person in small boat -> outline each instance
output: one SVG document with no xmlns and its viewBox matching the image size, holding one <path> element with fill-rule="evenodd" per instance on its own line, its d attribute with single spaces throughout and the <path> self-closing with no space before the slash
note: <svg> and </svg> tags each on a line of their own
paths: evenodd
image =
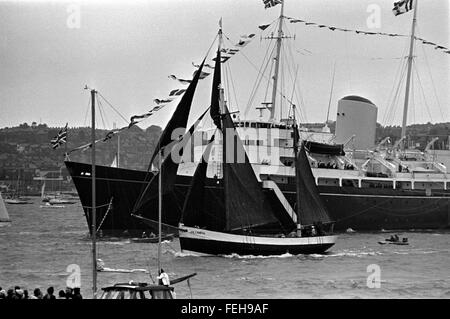
<svg viewBox="0 0 450 319">
<path fill-rule="evenodd" d="M 399 237 L 395 234 L 396 235 L 391 235 L 389 240 L 387 240 L 393 242 L 397 242 L 399 241 Z"/>
<path fill-rule="evenodd" d="M 103 260 L 101 259 L 97 259 L 96 267 L 97 271 L 103 271 L 104 269 L 105 264 Z"/>
<path fill-rule="evenodd" d="M 408 243 L 408 238 L 403 238 L 402 241 L 404 243 Z"/>
<path fill-rule="evenodd" d="M 168 275 L 161 267 L 159 274 L 160 275 L 156 278 L 159 280 L 159 284 L 161 284 L 165 286 L 169 286 L 170 284 L 170 280 Z"/>
<path fill-rule="evenodd" d="M 313 237 L 317 235 L 317 232 L 315 226 L 313 226 L 315 225 L 311 226 L 311 236 Z"/>
</svg>

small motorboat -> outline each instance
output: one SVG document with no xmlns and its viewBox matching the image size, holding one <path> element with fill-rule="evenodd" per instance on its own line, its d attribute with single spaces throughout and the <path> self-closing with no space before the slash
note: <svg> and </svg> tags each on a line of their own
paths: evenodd
<svg viewBox="0 0 450 319">
<path fill-rule="evenodd" d="M 400 239 L 396 234 L 394 237 L 394 235 L 389 238 L 387 238 L 383 241 L 378 241 L 378 243 L 383 245 L 386 244 L 403 245 L 409 245 L 408 238 L 404 237 L 403 237 L 401 241 Z"/>
<path fill-rule="evenodd" d="M 113 286 L 102 288 L 103 291 L 99 298 L 100 299 L 175 299 L 174 291 L 174 287 L 159 285 L 149 285 L 145 283 L 139 283 L 129 282 L 131 283 L 116 284 Z"/>
<path fill-rule="evenodd" d="M 30 202 L 29 203 L 28 199 L 20 198 L 8 198 L 4 200 L 5 203 L 10 204 L 21 205 L 25 204 L 29 204 Z"/>
<path fill-rule="evenodd" d="M 131 281 L 128 283 L 119 283 L 108 287 L 102 288 L 103 291 L 99 298 L 100 299 L 175 299 L 174 287 L 161 285 L 142 283 L 138 283 Z M 176 284 L 183 281 L 188 280 L 198 274 L 193 272 L 192 274 L 171 280 L 170 281 L 171 285 Z"/>
</svg>

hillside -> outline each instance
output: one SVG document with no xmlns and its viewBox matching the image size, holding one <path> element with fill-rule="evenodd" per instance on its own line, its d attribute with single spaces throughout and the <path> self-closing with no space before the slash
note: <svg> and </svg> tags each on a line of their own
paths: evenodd
<svg viewBox="0 0 450 319">
<path fill-rule="evenodd" d="M 64 153 L 76 147 L 89 143 L 91 131 L 89 127 L 73 127 L 68 130 L 68 143 L 55 150 L 50 146 L 50 140 L 57 135 L 61 127 L 49 127 L 45 124 L 35 124 L 29 125 L 25 123 L 15 127 L 0 129 L 0 187 L 17 188 L 17 181 L 22 181 L 28 193 L 39 194 L 41 181 L 33 181 L 33 177 L 42 176 L 64 176 L 63 188 L 68 189 L 73 187 L 69 180 L 63 162 Z M 135 126 L 130 129 L 123 131 L 120 135 L 120 166 L 125 168 L 143 170 L 147 169 L 149 161 L 161 133 L 161 128 L 157 126 L 151 126 L 145 129 Z M 434 149 L 449 149 L 450 123 L 441 123 L 435 124 L 428 123 L 408 126 L 408 145 L 423 150 L 427 143 L 434 137 L 440 138 L 434 145 Z M 117 136 L 106 142 L 100 142 L 96 144 L 96 160 L 98 165 L 111 165 L 117 150 Z M 390 136 L 392 141 L 396 141 L 400 137 L 401 128 L 397 126 L 390 126 L 384 127 L 377 123 L 376 138 L 377 143 L 385 137 Z M 91 154 L 88 148 L 84 151 L 77 151 L 70 154 L 70 160 L 79 162 L 90 163 Z M 322 123 L 303 124 L 311 129 L 318 129 L 322 127 Z M 104 130 L 96 130 L 96 138 L 105 137 L 108 131 Z M 330 122 L 329 127 L 334 133 L 335 123 Z"/>
<path fill-rule="evenodd" d="M 62 146 L 55 150 L 51 148 L 50 140 L 57 135 L 61 128 L 48 127 L 44 124 L 35 124 L 29 125 L 25 123 L 15 127 L 0 129 L 0 186 L 2 183 L 17 189 L 17 180 L 22 181 L 33 194 L 39 191 L 39 182 L 33 182 L 33 177 L 46 175 L 49 171 L 51 176 L 57 177 L 61 174 L 66 181 L 67 173 L 63 162 L 65 151 L 89 143 L 91 131 L 89 127 L 77 127 L 68 129 L 67 144 Z M 135 126 L 130 129 L 123 131 L 120 135 L 120 166 L 132 169 L 147 169 L 151 155 L 161 133 L 161 128 L 157 126 L 151 126 L 144 130 Z M 96 144 L 96 162 L 100 165 L 111 165 L 117 150 L 117 136 L 106 142 L 100 142 Z M 70 154 L 70 160 L 90 163 L 91 155 L 89 149 L 85 151 L 76 151 Z M 108 131 L 104 130 L 96 130 L 96 138 L 104 137 Z M 66 188 L 70 186 L 65 184 Z"/>
</svg>

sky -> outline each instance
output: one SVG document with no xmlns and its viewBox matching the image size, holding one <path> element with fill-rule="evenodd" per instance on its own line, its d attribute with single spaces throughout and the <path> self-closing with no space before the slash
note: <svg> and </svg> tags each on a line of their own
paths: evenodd
<svg viewBox="0 0 450 319">
<path fill-rule="evenodd" d="M 90 126 L 89 91 L 82 89 L 86 85 L 99 91 L 127 121 L 106 104 L 102 104 L 102 117 L 98 115 L 97 127 L 109 129 L 115 124 L 123 127 L 132 115 L 144 113 L 154 106 L 153 99 L 166 97 L 172 89 L 182 88 L 179 83 L 168 78 L 171 73 L 183 78 L 190 78 L 194 70 L 192 62 L 199 63 L 210 47 L 218 31 L 218 21 L 222 17 L 224 34 L 235 44 L 241 35 L 256 33 L 254 40 L 229 61 L 227 65 L 234 89 L 229 102 L 231 109 L 245 111 L 268 41 L 260 38 L 269 35 L 258 29 L 258 25 L 274 22 L 280 14 L 280 5 L 265 10 L 262 0 L 184 0 L 114 1 L 101 0 L 79 1 L 0 1 L 0 127 L 10 127 L 26 122 L 46 123 L 50 126 L 64 126 L 67 121 L 70 127 Z M 352 32 L 338 32 L 287 22 L 285 32 L 296 38 L 287 40 L 294 51 L 290 82 L 296 83 L 303 122 L 324 122 L 327 114 L 333 70 L 335 64 L 335 77 L 330 106 L 330 120 L 336 120 L 337 101 L 346 95 L 359 95 L 372 101 L 378 108 L 378 121 L 384 125 L 400 125 L 404 95 L 400 90 L 398 102 L 392 106 L 392 93 L 399 81 L 396 75 L 408 48 L 409 39 L 358 35 Z M 391 11 L 394 0 L 285 0 L 285 16 L 342 28 L 410 35 L 412 11 L 395 17 Z M 414 70 L 413 96 L 407 123 L 450 122 L 450 55 L 416 42 L 415 51 L 417 76 Z M 420 0 L 418 11 L 416 36 L 450 48 L 450 9 L 448 0 Z M 211 76 L 201 82 L 194 102 L 191 121 L 209 105 Z M 172 103 L 138 125 L 144 128 L 153 125 L 164 126 L 177 104 Z M 249 116 L 258 116 L 254 108 L 264 101 L 264 84 L 261 93 L 253 102 Z M 285 84 L 285 95 L 290 96 L 293 90 Z M 380 12 L 379 19 L 373 20 L 373 14 Z M 297 80 L 292 81 L 293 73 L 297 74 Z M 225 40 L 225 46 L 231 47 L 231 43 Z"/>
</svg>

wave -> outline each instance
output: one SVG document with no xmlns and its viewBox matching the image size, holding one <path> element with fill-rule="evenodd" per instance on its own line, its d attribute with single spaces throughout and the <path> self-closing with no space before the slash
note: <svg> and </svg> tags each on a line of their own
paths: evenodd
<svg viewBox="0 0 450 319">
<path fill-rule="evenodd" d="M 106 267 L 101 270 L 98 270 L 98 272 L 107 272 L 124 273 L 148 273 L 148 270 L 144 269 L 118 269 Z"/>
<path fill-rule="evenodd" d="M 329 253 L 331 254 L 322 255 L 320 256 L 327 257 L 357 257 L 376 256 L 385 254 L 383 252 L 375 251 L 341 251 L 343 252 Z"/>
<path fill-rule="evenodd" d="M 66 235 L 64 234 L 70 235 L 74 235 L 72 234 L 79 235 L 85 235 L 86 233 L 86 231 L 82 230 L 75 230 L 73 231 L 30 231 L 21 231 L 20 230 L 19 235 L 34 235 L 38 236 L 48 234 L 55 234 L 62 235 L 60 234 Z"/>
<path fill-rule="evenodd" d="M 229 258 L 246 259 L 259 259 L 278 258 L 289 258 L 294 257 L 296 256 L 289 253 L 287 253 L 280 255 L 271 255 L 267 256 L 261 255 L 239 255 L 235 253 L 228 255 L 221 255 L 221 257 Z"/>
<path fill-rule="evenodd" d="M 205 257 L 198 254 L 191 252 L 184 252 L 172 250 L 167 250 L 168 253 L 172 253 L 174 257 Z"/>
<path fill-rule="evenodd" d="M 101 241 L 102 244 L 114 245 L 118 245 L 122 246 L 128 244 L 132 243 L 131 242 L 131 240 L 127 239 L 126 240 L 118 241 Z"/>
</svg>

